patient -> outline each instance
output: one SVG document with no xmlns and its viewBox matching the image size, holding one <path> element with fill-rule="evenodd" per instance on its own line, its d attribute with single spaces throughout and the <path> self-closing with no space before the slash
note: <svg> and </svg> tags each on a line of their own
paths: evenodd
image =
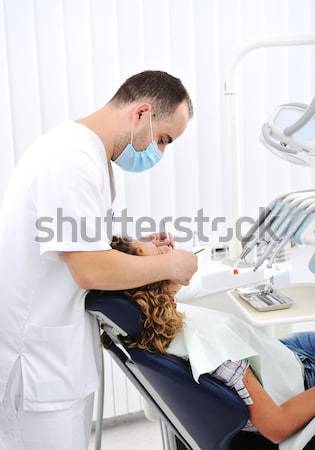
<svg viewBox="0 0 315 450">
<path fill-rule="evenodd" d="M 307 424 L 315 415 L 315 332 L 301 332 L 280 340 L 285 345 L 294 353 L 304 371 L 304 383 L 305 391 L 278 405 L 263 387 L 258 375 L 248 359 L 242 359 L 238 361 L 227 360 L 213 371 L 207 372 L 224 383 L 230 388 L 235 390 L 248 407 L 250 419 L 244 429 L 248 431 L 259 432 L 274 443 L 278 443 L 287 438 Z M 166 280 L 127 290 L 123 292 L 139 305 L 146 318 L 140 338 L 136 343 L 129 338 L 121 338 L 128 347 L 135 347 L 153 352 L 175 354 L 188 360 L 192 356 L 180 339 L 187 320 L 192 312 L 206 315 L 208 310 L 203 308 L 190 306 L 184 310 L 181 304 L 176 305 L 175 295 L 182 286 Z M 134 255 L 148 256 L 172 251 L 168 246 L 157 247 L 150 241 L 135 240 L 114 236 L 111 245 L 113 249 Z M 178 310 L 183 309 L 184 313 Z"/>
</svg>

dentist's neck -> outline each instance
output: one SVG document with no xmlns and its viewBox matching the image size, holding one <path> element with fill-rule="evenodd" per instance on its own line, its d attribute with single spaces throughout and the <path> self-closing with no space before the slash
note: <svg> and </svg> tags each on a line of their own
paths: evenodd
<svg viewBox="0 0 315 450">
<path fill-rule="evenodd" d="M 79 119 L 75 119 L 75 121 L 87 127 L 95 133 L 96 133 L 104 145 L 108 161 L 112 160 L 114 153 L 115 143 L 119 137 L 124 132 L 123 128 L 123 124 L 126 123 L 126 118 L 127 110 L 116 108 L 109 103 L 103 107 L 90 115 Z"/>
</svg>

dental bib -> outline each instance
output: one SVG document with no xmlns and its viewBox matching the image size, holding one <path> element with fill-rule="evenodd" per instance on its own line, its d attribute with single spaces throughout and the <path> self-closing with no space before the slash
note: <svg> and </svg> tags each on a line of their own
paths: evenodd
<svg viewBox="0 0 315 450">
<path fill-rule="evenodd" d="M 281 342 L 269 336 L 261 329 L 254 329 L 251 325 L 231 314 L 206 308 L 181 303 L 177 303 L 177 310 L 185 314 L 184 327 L 175 337 L 169 346 L 167 352 L 189 360 L 194 378 L 197 383 L 200 375 L 214 370 L 226 360 L 236 361 L 247 358 L 252 369 L 264 388 L 277 404 L 281 404 L 305 390 L 304 386 L 303 367 L 293 352 Z M 308 425 L 278 445 L 280 450 L 301 450 L 315 433 L 315 417 Z"/>
</svg>

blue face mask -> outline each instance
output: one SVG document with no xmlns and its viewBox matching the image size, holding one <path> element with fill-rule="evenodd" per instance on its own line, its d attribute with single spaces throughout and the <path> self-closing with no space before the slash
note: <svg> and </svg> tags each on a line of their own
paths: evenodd
<svg viewBox="0 0 315 450">
<path fill-rule="evenodd" d="M 132 123 L 131 138 L 131 143 L 126 146 L 122 152 L 114 162 L 120 167 L 124 170 L 131 172 L 140 172 L 151 168 L 160 161 L 163 156 L 163 152 L 158 149 L 157 143 L 153 139 L 152 120 L 150 111 L 150 121 L 151 141 L 147 148 L 141 151 L 137 151 L 132 145 L 133 139 L 133 125 Z"/>
</svg>

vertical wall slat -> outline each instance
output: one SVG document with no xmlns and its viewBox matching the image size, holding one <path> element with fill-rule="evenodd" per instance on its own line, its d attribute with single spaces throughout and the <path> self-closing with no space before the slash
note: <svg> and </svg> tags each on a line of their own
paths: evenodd
<svg viewBox="0 0 315 450">
<path fill-rule="evenodd" d="M 43 2 L 39 0 L 34 0 L 34 18 L 36 34 L 37 52 L 39 79 L 39 84 L 41 103 L 41 118 L 43 126 L 43 131 L 47 131 L 67 119 L 69 115 L 68 100 L 67 64 L 65 54 L 63 16 L 62 0 L 57 0 L 53 2 Z"/>
<path fill-rule="evenodd" d="M 19 159 L 25 148 L 29 144 L 41 133 L 41 127 L 38 74 L 36 60 L 36 45 L 33 32 L 34 24 L 33 7 L 32 2 L 28 1 L 22 3 L 16 0 L 9 1 L 4 1 L 4 13 L 6 34 L 7 52 L 7 60 L 10 86 L 11 98 L 13 133 L 16 158 Z"/>
<path fill-rule="evenodd" d="M 296 101 L 304 103 L 309 103 L 315 94 L 312 96 L 309 95 L 308 82 L 308 75 L 311 71 L 311 67 L 309 65 L 309 51 L 307 47 L 303 47 L 301 48 L 294 48 L 290 49 L 288 57 L 288 73 L 290 74 L 288 78 L 288 90 L 290 97 L 290 101 Z M 308 0 L 288 0 L 288 33 L 302 32 L 308 29 L 309 23 L 308 12 Z M 299 189 L 310 188 L 311 184 L 311 177 L 312 169 L 292 165 L 290 169 L 291 185 Z M 301 68 L 303 70 L 297 70 L 297 68 Z"/>
<path fill-rule="evenodd" d="M 221 153 L 222 145 L 220 129 L 221 125 L 220 114 L 223 96 L 223 83 L 220 76 L 219 53 L 219 6 L 217 0 L 212 1 L 202 0 L 194 3 L 194 26 L 195 42 L 194 40 L 196 91 L 195 106 L 195 114 L 196 132 L 198 139 L 198 144 L 196 157 L 198 165 L 198 175 L 199 196 L 196 208 L 203 208 L 205 216 L 212 218 L 222 215 L 222 192 L 220 188 L 222 180 L 222 164 Z M 211 242 L 216 246 L 217 236 L 209 224 L 208 230 L 211 235 Z M 207 17 L 206 22 L 203 17 Z"/>
<path fill-rule="evenodd" d="M 266 95 L 265 84 L 265 75 L 266 55 L 264 51 L 260 49 L 248 54 L 244 59 L 240 67 L 240 138 L 241 160 L 241 172 L 243 175 L 241 179 L 241 188 L 242 192 L 254 192 L 254 195 L 248 196 L 242 196 L 242 215 L 255 217 L 259 208 L 265 205 L 269 201 L 266 197 L 265 184 L 267 166 L 266 161 L 267 151 L 261 147 L 259 140 L 261 125 L 266 119 L 265 112 L 263 106 Z M 264 0 L 253 2 L 250 0 L 244 0 L 241 5 L 248 14 L 242 17 L 242 43 L 248 42 L 255 39 L 255 37 L 263 32 L 264 18 Z M 260 170 L 253 170 L 253 167 L 260 167 Z M 251 16 L 251 21 L 246 19 Z"/>
<path fill-rule="evenodd" d="M 8 50 L 6 32 L 7 24 L 6 24 L 3 0 L 0 0 L 0 96 L 1 100 L 0 115 L 0 140 L 1 144 L 0 149 L 0 156 L 1 160 L 0 171 L 0 205 L 6 189 L 7 184 L 16 163 L 15 159 L 15 143 L 13 127 L 13 119 L 14 121 L 11 99 L 11 92 L 10 73 L 7 54 Z"/>
<path fill-rule="evenodd" d="M 75 118 L 91 113 L 93 110 L 93 85 L 91 36 L 89 26 L 89 4 L 87 0 L 68 0 L 63 2 L 65 51 L 67 62 L 68 81 L 69 103 L 69 111 L 70 117 Z"/>
</svg>

